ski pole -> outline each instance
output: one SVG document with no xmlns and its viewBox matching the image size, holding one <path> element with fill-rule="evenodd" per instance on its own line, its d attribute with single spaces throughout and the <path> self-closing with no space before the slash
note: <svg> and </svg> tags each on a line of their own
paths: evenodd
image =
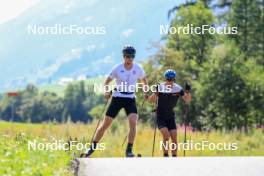
<svg viewBox="0 0 264 176">
<path fill-rule="evenodd" d="M 187 104 L 185 104 L 185 109 L 184 122 L 184 145 L 186 142 L 186 135 L 187 137 L 186 130 L 187 116 Z M 186 152 L 184 148 L 184 158 L 186 156 Z"/>
<path fill-rule="evenodd" d="M 157 123 L 156 122 L 157 118 L 155 115 L 155 120 L 154 133 L 153 141 L 152 152 L 152 157 L 154 157 L 155 146 L 156 134 L 156 129 Z M 157 110 L 156 109 L 156 111 L 157 111 Z"/>
<path fill-rule="evenodd" d="M 92 144 L 95 134 L 98 128 L 101 121 L 101 118 L 100 118 L 97 123 L 95 130 L 94 129 L 93 135 L 91 139 L 91 144 Z M 107 106 L 108 102 L 111 97 L 112 93 L 112 89 L 110 92 L 110 96 L 106 101 L 105 103 L 101 114 L 103 115 Z"/>
<path fill-rule="evenodd" d="M 185 138 L 187 138 L 186 125 L 188 121 L 187 122 L 189 109 L 188 106 L 188 105 L 189 104 L 185 103 L 184 107 L 185 106 L 184 121 L 184 144 L 185 144 L 187 139 Z M 190 92 L 191 88 L 191 87 L 186 81 L 185 88 L 185 92 L 188 93 Z M 184 148 L 184 157 L 186 156 L 186 152 Z"/>
<path fill-rule="evenodd" d="M 155 122 L 154 127 L 154 135 L 153 140 L 152 153 L 152 157 L 154 157 L 155 147 L 156 133 L 157 123 L 157 119 L 158 105 L 158 97 L 159 99 L 158 87 L 159 83 L 156 88 L 156 108 L 155 113 L 154 124 Z"/>
<path fill-rule="evenodd" d="M 127 139 L 128 135 L 129 134 L 127 134 L 124 139 L 122 144 L 122 148 Z M 142 104 L 141 107 L 143 107 L 145 102 L 145 99 L 144 99 Z"/>
</svg>

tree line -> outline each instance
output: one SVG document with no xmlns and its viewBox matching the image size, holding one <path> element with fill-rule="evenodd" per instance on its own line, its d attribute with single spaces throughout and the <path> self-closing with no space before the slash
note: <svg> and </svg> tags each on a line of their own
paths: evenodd
<svg viewBox="0 0 264 176">
<path fill-rule="evenodd" d="M 45 91 L 43 92 L 39 91 L 37 87 L 30 83 L 25 89 L 26 90 L 19 91 L 17 96 L 10 97 L 7 94 L 2 96 L 0 99 L 0 119 L 8 121 L 17 122 L 30 122 L 34 123 L 47 122 L 54 121 L 63 123 L 67 121 L 78 122 L 82 122 L 86 123 L 92 121 L 93 117 L 89 113 L 92 108 L 99 104 L 103 103 L 103 96 L 95 94 L 89 89 L 85 85 L 84 81 L 80 81 L 80 82 L 68 84 L 66 88 L 64 93 L 64 97 L 59 97 L 56 93 Z"/>
<path fill-rule="evenodd" d="M 264 25 L 264 0 L 237 0 L 227 1 L 193 0 L 179 6 L 174 7 L 169 12 L 170 17 L 174 14 L 171 22 L 171 26 L 176 27 L 181 27 L 191 24 L 195 27 L 199 27 L 203 25 L 218 27 L 237 27 L 237 34 L 225 35 L 204 33 L 203 35 L 197 34 L 168 34 L 163 37 L 165 45 L 159 46 L 157 53 L 149 58 L 144 64 L 145 71 L 149 73 L 148 78 L 151 84 L 162 81 L 162 74 L 165 69 L 171 68 L 177 71 L 177 82 L 182 85 L 186 82 L 190 82 L 193 88 L 192 93 L 193 100 L 190 106 L 190 112 L 188 120 L 189 124 L 198 129 L 203 130 L 217 129 L 224 130 L 231 130 L 235 129 L 247 131 L 255 126 L 263 126 L 264 110 Z M 183 123 L 183 103 L 180 102 L 176 113 L 178 123 Z M 145 122 L 150 118 L 142 113 L 142 118 Z M 143 108 L 142 107 L 140 112 L 145 112 L 149 110 L 148 106 Z"/>
</svg>

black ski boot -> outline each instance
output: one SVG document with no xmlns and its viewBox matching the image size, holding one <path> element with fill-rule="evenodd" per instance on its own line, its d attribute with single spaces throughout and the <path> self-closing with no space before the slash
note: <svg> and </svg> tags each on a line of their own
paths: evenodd
<svg viewBox="0 0 264 176">
<path fill-rule="evenodd" d="M 134 155 L 132 151 L 133 145 L 134 144 L 129 144 L 128 142 L 127 148 L 125 153 L 126 155 L 126 157 L 134 157 Z"/>
<path fill-rule="evenodd" d="M 93 155 L 91 154 L 95 151 L 97 144 L 97 142 L 93 142 L 92 144 L 86 153 L 82 153 L 80 156 L 82 158 L 87 158 L 91 155 Z"/>
</svg>

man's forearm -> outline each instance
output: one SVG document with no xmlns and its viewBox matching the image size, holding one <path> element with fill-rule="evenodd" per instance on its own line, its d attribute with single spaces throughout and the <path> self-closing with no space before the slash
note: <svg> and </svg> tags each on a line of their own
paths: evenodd
<svg viewBox="0 0 264 176">
<path fill-rule="evenodd" d="M 148 92 L 148 83 L 146 78 L 144 78 L 142 79 L 143 87 L 143 92 L 146 93 Z"/>
<path fill-rule="evenodd" d="M 104 85 L 105 92 L 110 92 L 111 91 L 109 87 L 109 85 L 112 80 L 112 79 L 108 77 L 105 81 L 104 84 Z"/>
</svg>

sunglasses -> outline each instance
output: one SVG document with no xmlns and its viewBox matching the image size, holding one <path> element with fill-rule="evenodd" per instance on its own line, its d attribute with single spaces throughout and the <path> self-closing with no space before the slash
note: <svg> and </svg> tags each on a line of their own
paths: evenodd
<svg viewBox="0 0 264 176">
<path fill-rule="evenodd" d="M 135 55 L 126 54 L 125 53 L 124 58 L 134 59 L 135 57 Z"/>
<path fill-rule="evenodd" d="M 165 79 L 168 81 L 174 81 L 176 79 Z"/>
</svg>

